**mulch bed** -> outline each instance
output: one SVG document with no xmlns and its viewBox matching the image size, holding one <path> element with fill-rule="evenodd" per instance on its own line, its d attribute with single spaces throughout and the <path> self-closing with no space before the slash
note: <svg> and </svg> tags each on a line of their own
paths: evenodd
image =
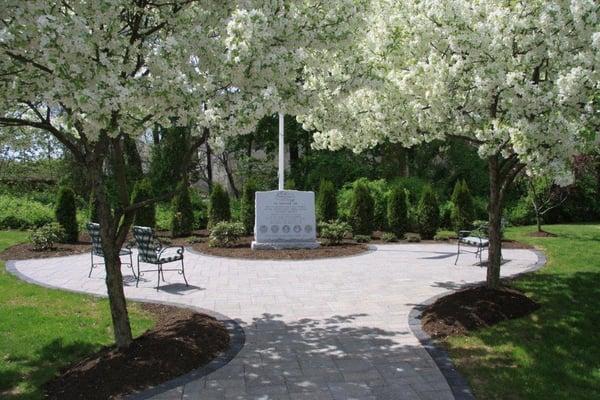
<svg viewBox="0 0 600 400">
<path fill-rule="evenodd" d="M 498 289 L 492 289 L 482 286 L 478 286 L 465 289 L 441 298 L 425 309 L 422 313 L 422 327 L 430 336 L 435 338 L 459 335 L 463 335 L 471 331 L 496 324 L 502 321 L 523 317 L 538 309 L 540 305 L 517 290 L 507 287 L 502 287 Z"/>
<path fill-rule="evenodd" d="M 208 241 L 202 241 L 191 244 L 192 248 L 199 252 L 210 255 L 224 257 L 263 260 L 299 260 L 316 259 L 334 257 L 340 257 L 357 255 L 368 251 L 368 246 L 364 244 L 355 243 L 347 241 L 335 246 L 321 246 L 316 249 L 296 249 L 274 250 L 251 250 L 251 245 L 252 237 L 244 237 L 235 247 L 225 248 L 208 247 Z"/>
<path fill-rule="evenodd" d="M 185 309 L 162 305 L 145 304 L 141 306 L 155 315 L 157 319 L 156 326 L 134 340 L 128 349 L 120 350 L 113 346 L 103 348 L 99 351 L 61 370 L 61 374 L 44 385 L 44 398 L 60 400 L 83 399 L 90 400 L 119 399 L 128 394 L 148 388 L 182 375 L 206 364 L 229 346 L 229 335 L 223 324 L 212 317 Z"/>
<path fill-rule="evenodd" d="M 66 256 L 85 253 L 89 253 L 91 248 L 91 243 L 88 241 L 79 241 L 78 243 L 72 244 L 56 244 L 54 249 L 45 251 L 41 251 L 35 250 L 31 244 L 27 243 L 18 244 L 10 247 L 0 253 L 0 259 L 5 260 L 14 260 L 33 259 Z"/>
</svg>

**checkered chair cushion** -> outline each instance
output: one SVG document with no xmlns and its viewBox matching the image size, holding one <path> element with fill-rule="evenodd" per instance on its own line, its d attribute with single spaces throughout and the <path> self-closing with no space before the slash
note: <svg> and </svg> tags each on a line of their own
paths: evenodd
<svg viewBox="0 0 600 400">
<path fill-rule="evenodd" d="M 486 238 L 482 238 L 474 236 L 469 236 L 461 238 L 460 239 L 461 242 L 466 244 L 475 246 L 480 247 L 487 247 L 489 244 L 489 240 Z"/>
<path fill-rule="evenodd" d="M 92 252 L 94 256 L 104 257 L 103 252 L 100 231 L 100 225 L 97 223 L 88 222 L 86 225 L 86 228 L 90 236 L 92 243 Z M 120 249 L 119 254 L 120 256 L 127 255 L 131 254 L 131 250 L 127 249 Z"/>
<path fill-rule="evenodd" d="M 157 264 L 161 262 L 158 257 L 158 254 L 162 247 L 155 237 L 153 229 L 149 227 L 135 226 L 133 228 L 133 233 L 137 246 L 140 260 L 147 263 Z"/>
</svg>

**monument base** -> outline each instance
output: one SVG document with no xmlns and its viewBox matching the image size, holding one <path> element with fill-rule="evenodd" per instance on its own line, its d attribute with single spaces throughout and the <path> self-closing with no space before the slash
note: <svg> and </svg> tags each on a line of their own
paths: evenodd
<svg viewBox="0 0 600 400">
<path fill-rule="evenodd" d="M 254 250 L 272 250 L 295 249 L 315 249 L 320 247 L 320 243 L 315 241 L 316 242 L 262 242 L 252 241 L 251 248 Z"/>
</svg>

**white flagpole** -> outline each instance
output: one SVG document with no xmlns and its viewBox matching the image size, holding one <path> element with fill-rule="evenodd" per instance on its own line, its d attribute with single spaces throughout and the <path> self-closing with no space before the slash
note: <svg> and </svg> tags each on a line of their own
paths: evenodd
<svg viewBox="0 0 600 400">
<path fill-rule="evenodd" d="M 284 157 L 285 153 L 284 142 L 284 114 L 280 112 L 279 115 L 279 157 L 278 161 L 279 165 L 279 183 L 278 188 L 280 191 L 284 190 L 284 183 L 285 165 L 285 161 Z"/>
</svg>

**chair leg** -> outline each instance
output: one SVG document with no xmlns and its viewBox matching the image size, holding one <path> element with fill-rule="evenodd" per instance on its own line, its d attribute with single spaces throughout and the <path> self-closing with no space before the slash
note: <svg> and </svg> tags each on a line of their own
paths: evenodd
<svg viewBox="0 0 600 400">
<path fill-rule="evenodd" d="M 158 291 L 160 286 L 161 270 L 161 266 L 162 265 L 158 264 L 157 271 L 157 286 L 156 290 Z"/>
<path fill-rule="evenodd" d="M 90 253 L 91 257 L 91 265 L 90 270 L 88 276 L 89 279 L 91 276 L 92 271 L 94 267 L 93 258 L 93 252 Z"/>
<path fill-rule="evenodd" d="M 164 272 L 162 268 L 162 264 L 160 268 L 160 270 L 163 283 L 164 282 L 166 282 L 165 278 L 164 277 Z"/>
<path fill-rule="evenodd" d="M 184 262 L 182 257 L 181 262 L 182 273 L 186 286 L 189 286 L 188 282 L 185 275 L 184 266 Z"/>
<path fill-rule="evenodd" d="M 140 273 L 139 258 L 139 254 L 137 257 L 137 269 L 138 271 L 136 281 L 136 288 L 138 287 L 140 278 Z"/>
<path fill-rule="evenodd" d="M 456 265 L 459 258 L 460 252 L 460 242 L 459 240 L 457 250 L 457 254 L 454 265 Z"/>
<path fill-rule="evenodd" d="M 129 263 L 131 270 L 132 268 L 132 272 L 134 276 L 134 278 L 138 279 L 137 278 L 133 264 L 132 259 L 132 255 L 130 252 L 129 256 L 130 260 L 130 265 Z"/>
</svg>

